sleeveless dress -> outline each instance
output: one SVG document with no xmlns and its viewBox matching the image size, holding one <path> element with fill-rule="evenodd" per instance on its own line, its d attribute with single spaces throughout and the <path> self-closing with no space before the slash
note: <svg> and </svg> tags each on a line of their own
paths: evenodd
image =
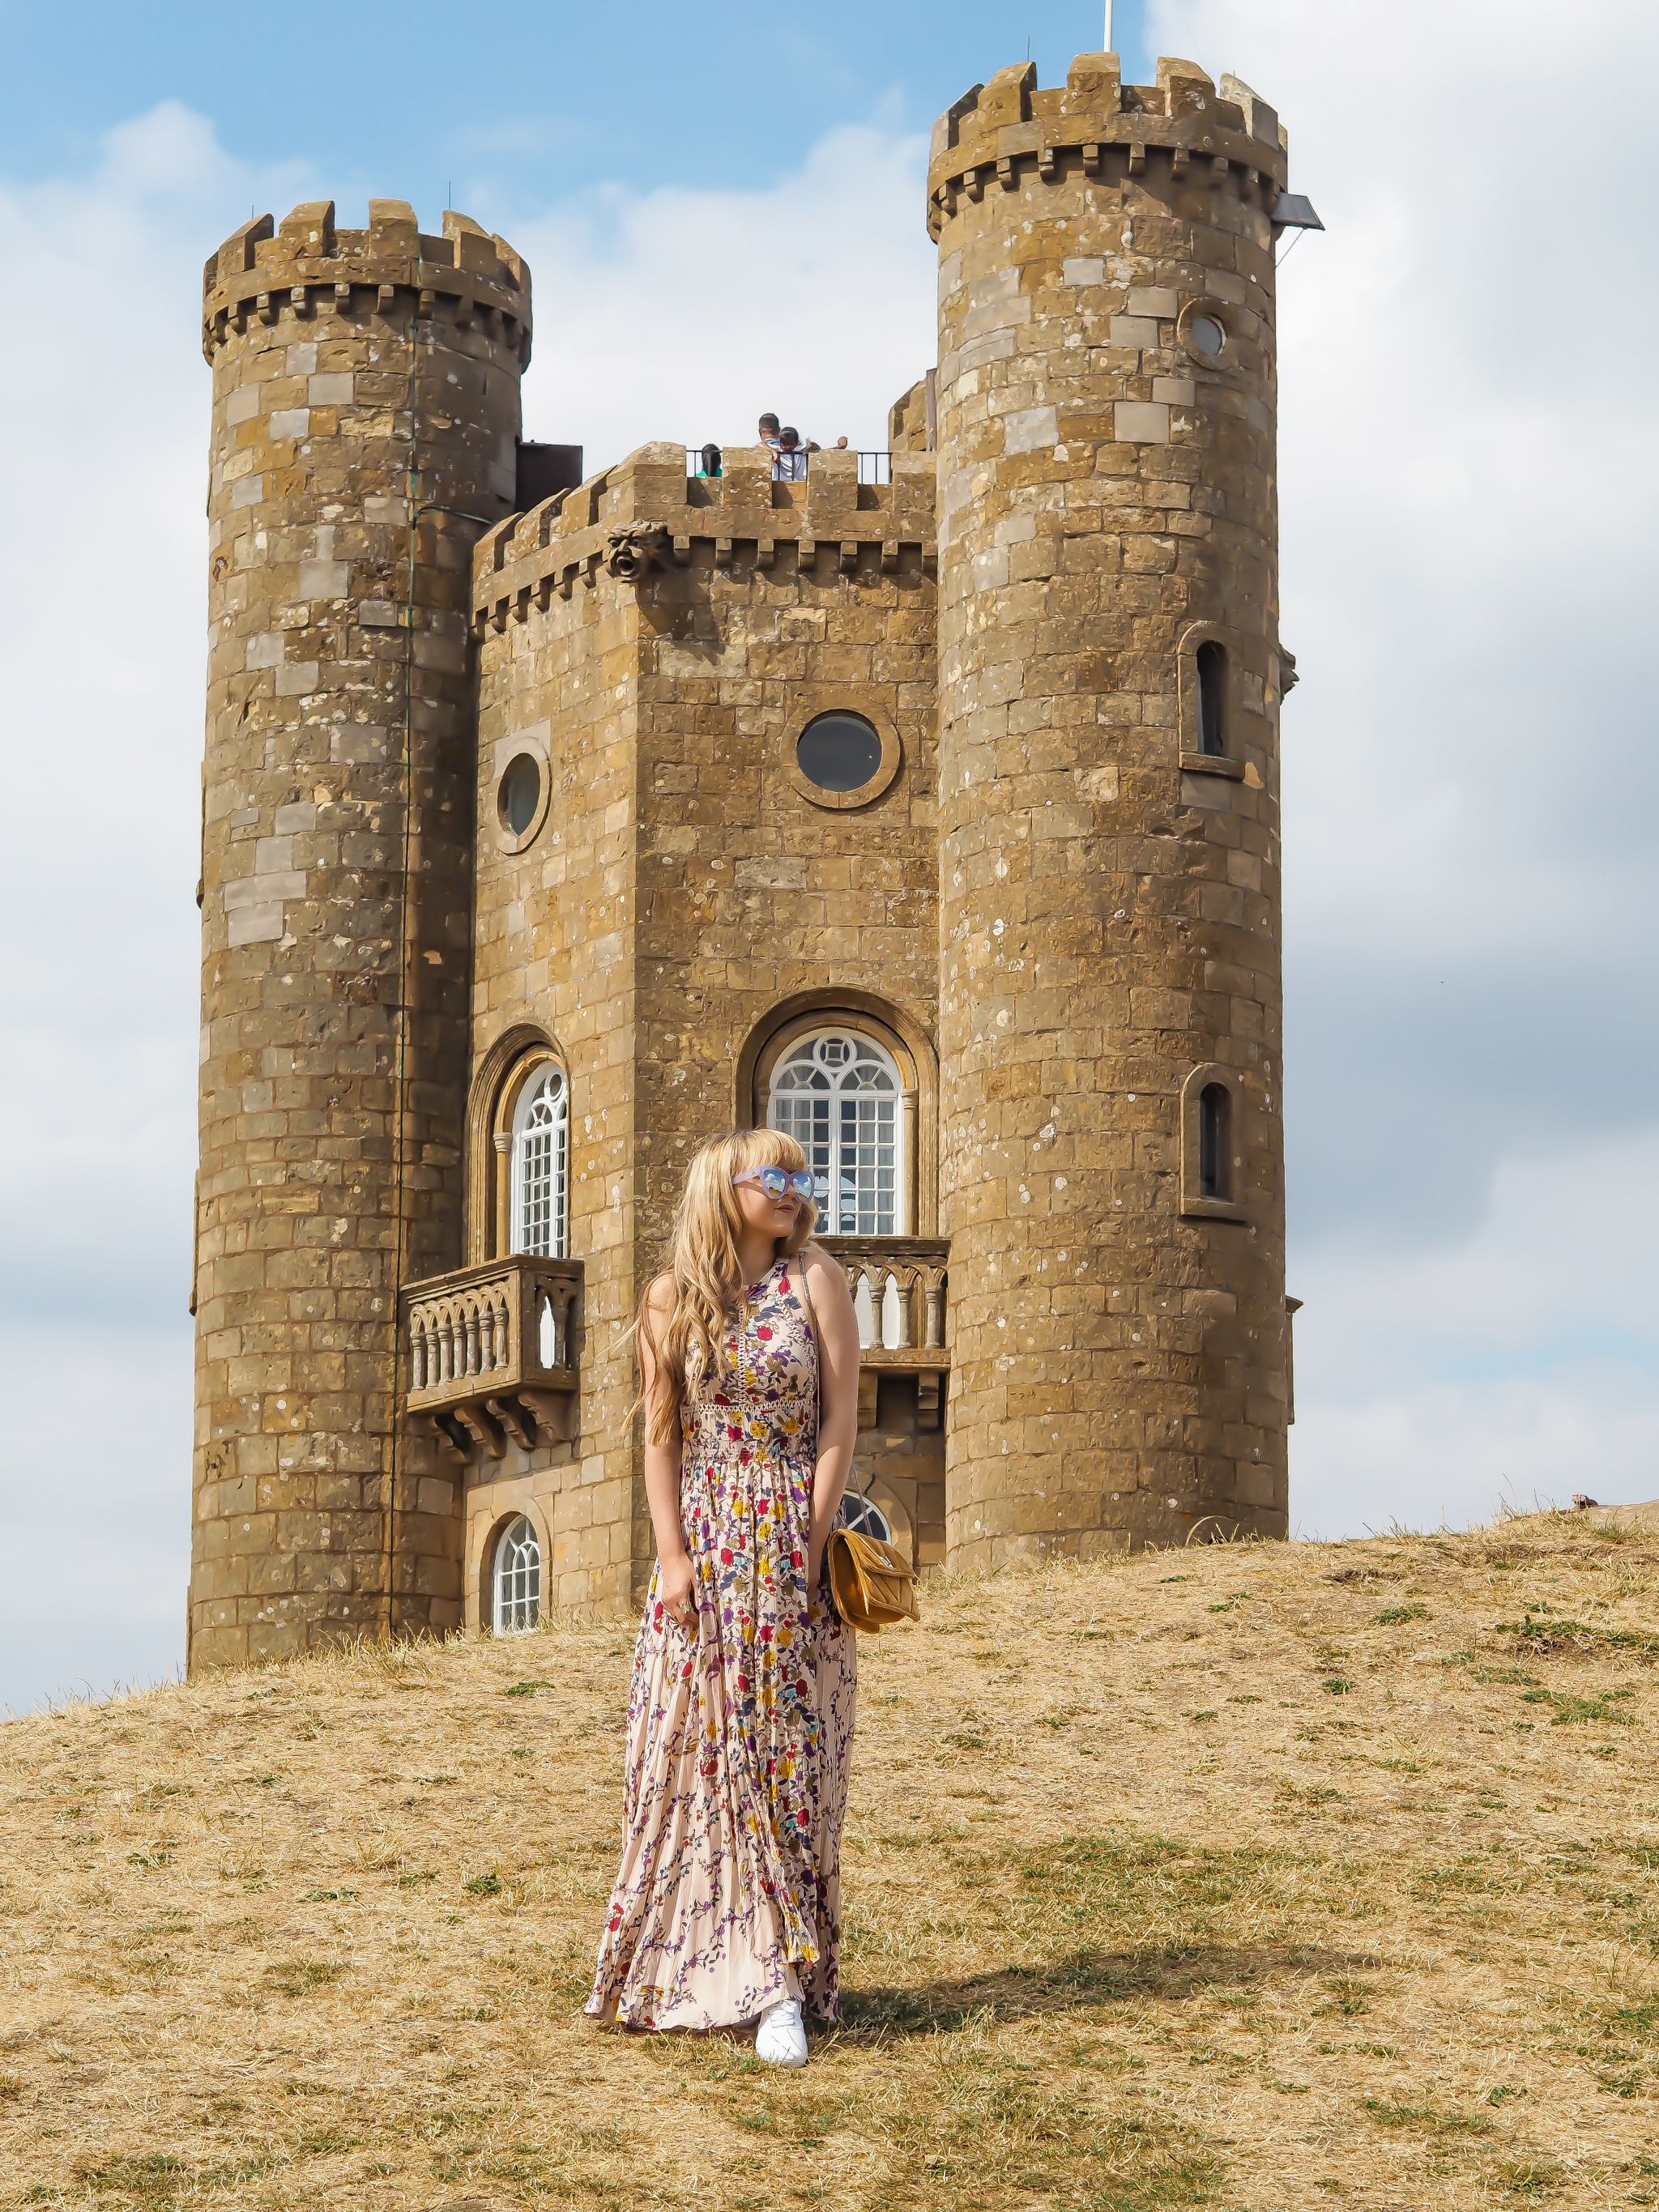
<svg viewBox="0 0 1659 2212">
<path fill-rule="evenodd" d="M 705 2030 L 741 2023 L 783 1996 L 801 2000 L 809 2017 L 833 2021 L 838 2011 L 839 1855 L 853 1735 L 856 1674 L 854 1634 L 832 1609 L 824 1581 L 809 1595 L 806 1568 L 817 1443 L 817 1352 L 795 1257 L 781 1258 L 747 1294 L 742 1317 L 726 1336 L 726 1365 L 715 1388 L 684 1406 L 680 1508 L 694 1574 L 695 1631 L 683 1630 L 661 1602 L 654 1569 L 634 1653 L 626 1747 L 624 1846 L 586 2012 L 640 2028 Z"/>
</svg>

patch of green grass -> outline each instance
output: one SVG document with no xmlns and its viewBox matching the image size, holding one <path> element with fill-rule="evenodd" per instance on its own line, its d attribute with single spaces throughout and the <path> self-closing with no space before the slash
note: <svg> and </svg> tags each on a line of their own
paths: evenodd
<svg viewBox="0 0 1659 2212">
<path fill-rule="evenodd" d="M 1496 2168 L 1496 2177 L 1508 2196 L 1524 2201 L 1536 2201 L 1558 2195 L 1566 2178 L 1566 2170 L 1559 2162 L 1549 2160 L 1505 2160 Z"/>
<path fill-rule="evenodd" d="M 1349 1679 L 1338 1674 L 1323 1679 L 1321 1686 L 1326 1693 L 1334 1696 L 1350 1694 L 1357 1686 Z"/>
<path fill-rule="evenodd" d="M 342 1901 L 356 1901 L 358 1894 L 355 1890 L 313 1888 L 302 1895 L 301 1901 L 309 1903 Z"/>
<path fill-rule="evenodd" d="M 468 1881 L 464 1887 L 467 1894 L 478 1897 L 495 1897 L 502 1893 L 503 1885 L 498 1874 L 491 1871 L 479 1875 Z"/>
<path fill-rule="evenodd" d="M 1552 1725 L 1596 1723 L 1632 1724 L 1632 1716 L 1613 1709 L 1618 1701 L 1627 1699 L 1633 1694 L 1627 1689 L 1615 1689 L 1599 1697 L 1585 1698 L 1539 1687 L 1523 1693 L 1522 1702 L 1531 1705 L 1548 1705 L 1551 1708 Z"/>
<path fill-rule="evenodd" d="M 533 1697 L 539 1690 L 554 1688 L 555 1685 L 550 1680 L 538 1678 L 521 1680 L 506 1689 L 503 1694 L 514 1698 Z"/>
<path fill-rule="evenodd" d="M 1361 2100 L 1362 2108 L 1379 2126 L 1407 2129 L 1431 2136 L 1480 2134 L 1489 2131 L 1493 2124 L 1483 2116 L 1462 2114 L 1440 2109 L 1426 2102 L 1418 2103 L 1369 2096 Z"/>
<path fill-rule="evenodd" d="M 1650 1663 L 1659 1661 L 1659 1633 L 1607 1628 L 1556 1615 L 1553 1608 L 1540 1602 L 1528 1605 L 1522 1620 L 1499 1624 L 1498 1632 L 1515 1638 L 1522 1649 L 1543 1653 L 1583 1652 L 1604 1654 L 1615 1651 Z"/>
<path fill-rule="evenodd" d="M 1373 1617 L 1373 1625 L 1382 1626 L 1400 1626 L 1416 1620 L 1428 1618 L 1428 1607 L 1422 1603 L 1411 1603 L 1384 1609 Z"/>
<path fill-rule="evenodd" d="M 276 1990 L 287 1996 L 297 1997 L 330 1985 L 341 1978 L 346 1970 L 343 1963 L 335 1961 L 295 1960 L 271 1966 L 266 1971 L 266 1978 Z"/>
</svg>

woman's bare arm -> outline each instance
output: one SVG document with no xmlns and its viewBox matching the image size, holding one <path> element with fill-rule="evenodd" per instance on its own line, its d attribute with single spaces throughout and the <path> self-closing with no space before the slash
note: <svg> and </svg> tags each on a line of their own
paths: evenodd
<svg viewBox="0 0 1659 2212">
<path fill-rule="evenodd" d="M 693 1574 L 680 1513 L 682 1427 L 677 1417 L 662 1441 L 651 1440 L 656 1410 L 666 1387 L 656 1349 L 672 1309 L 672 1281 L 666 1274 L 654 1281 L 647 1295 L 639 1338 L 645 1425 L 644 1482 L 660 1568 L 659 1595 L 668 1611 L 684 1626 L 695 1613 L 691 1597 Z"/>
<path fill-rule="evenodd" d="M 815 1589 L 825 1546 L 850 1474 L 857 1433 L 860 1354 L 857 1320 L 843 1270 L 830 1256 L 811 1245 L 802 1256 L 818 1325 L 822 1395 L 811 1513 L 809 1588 Z"/>
</svg>

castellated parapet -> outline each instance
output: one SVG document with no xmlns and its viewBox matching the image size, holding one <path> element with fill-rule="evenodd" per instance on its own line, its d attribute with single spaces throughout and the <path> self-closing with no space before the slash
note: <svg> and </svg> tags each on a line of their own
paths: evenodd
<svg viewBox="0 0 1659 2212">
<path fill-rule="evenodd" d="M 957 100 L 934 132 L 925 212 L 940 254 L 939 360 L 894 405 L 888 453 L 817 453 L 794 482 L 763 450 L 648 445 L 568 491 L 515 513 L 519 376 L 530 346 L 529 279 L 511 248 L 454 215 L 434 238 L 391 201 L 347 232 L 320 202 L 243 227 L 207 264 L 202 331 L 215 378 L 210 680 L 204 800 L 198 1437 L 192 1663 L 245 1660 L 341 1635 L 519 1624 L 539 1607 L 634 1604 L 651 1565 L 628 1326 L 665 1245 L 689 1152 L 712 1128 L 775 1116 L 789 1087 L 859 1080 L 814 1122 L 865 1343 L 854 1486 L 929 1569 L 1285 1528 L 1289 1348 L 1284 1294 L 1278 815 L 1279 706 L 1294 673 L 1277 634 L 1273 237 L 1287 167 L 1278 118 L 1246 86 L 1165 60 L 1152 87 L 1123 86 L 1113 56 L 1081 56 L 1060 88 L 1012 68 Z"/>
</svg>

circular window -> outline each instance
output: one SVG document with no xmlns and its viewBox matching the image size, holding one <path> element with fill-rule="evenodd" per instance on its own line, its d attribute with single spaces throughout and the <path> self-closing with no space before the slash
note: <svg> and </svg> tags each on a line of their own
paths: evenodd
<svg viewBox="0 0 1659 2212">
<path fill-rule="evenodd" d="M 550 795 L 550 781 L 546 763 L 540 752 L 527 750 L 514 753 L 501 775 L 496 787 L 495 805 L 501 845 L 509 852 L 520 852 L 538 836 L 547 815 Z"/>
<path fill-rule="evenodd" d="M 812 715 L 799 729 L 784 755 L 787 772 L 798 792 L 817 805 L 835 810 L 866 806 L 888 789 L 898 772 L 902 759 L 901 742 L 889 723 L 849 709 L 835 708 Z"/>
<path fill-rule="evenodd" d="M 523 836 L 534 823 L 541 798 L 542 775 L 539 763 L 530 754 L 520 754 L 512 761 L 501 779 L 498 796 L 498 806 L 502 823 L 516 836 Z"/>
<path fill-rule="evenodd" d="M 841 795 L 860 789 L 873 778 L 881 765 L 882 742 L 874 726 L 861 716 L 848 712 L 821 714 L 807 724 L 797 741 L 796 757 L 805 778 L 820 790 Z"/>
<path fill-rule="evenodd" d="M 843 1524 L 848 1530 L 885 1542 L 893 1541 L 893 1529 L 886 1514 L 868 1498 L 849 1492 L 845 1497 L 843 1505 Z"/>
<path fill-rule="evenodd" d="M 1187 302 L 1177 320 L 1177 335 L 1188 356 L 1202 367 L 1221 369 L 1230 345 L 1230 331 L 1222 310 L 1211 300 L 1201 298 Z"/>
<path fill-rule="evenodd" d="M 1226 346 L 1226 333 L 1221 325 L 1211 315 L 1201 313 L 1194 317 L 1188 327 L 1188 337 L 1195 349 L 1208 359 L 1218 359 Z"/>
</svg>

